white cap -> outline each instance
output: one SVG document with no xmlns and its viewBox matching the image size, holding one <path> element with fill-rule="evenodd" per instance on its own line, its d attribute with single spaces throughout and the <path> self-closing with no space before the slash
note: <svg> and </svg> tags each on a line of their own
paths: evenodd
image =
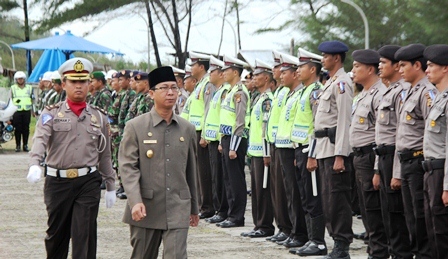
<svg viewBox="0 0 448 259">
<path fill-rule="evenodd" d="M 116 73 L 117 73 L 117 71 L 112 69 L 108 71 L 107 72 L 105 76 L 106 81 L 107 79 L 111 79 L 113 74 Z"/>
<path fill-rule="evenodd" d="M 211 72 L 217 69 L 222 69 L 225 65 L 223 61 L 219 59 L 214 57 L 215 56 L 210 55 L 210 64 L 209 71 L 207 72 Z"/>
<path fill-rule="evenodd" d="M 17 71 L 14 75 L 14 79 L 22 78 L 25 79 L 27 78 L 25 73 L 22 71 Z"/>
<path fill-rule="evenodd" d="M 44 73 L 42 77 L 42 81 L 51 81 L 51 76 L 53 72 L 52 71 L 48 71 Z"/>
<path fill-rule="evenodd" d="M 280 56 L 285 53 L 282 53 L 276 50 L 273 50 L 272 52 L 274 60 L 274 64 L 273 66 L 275 67 L 281 65 Z"/>
<path fill-rule="evenodd" d="M 58 71 L 61 76 L 70 80 L 89 80 L 90 78 L 90 74 L 93 70 L 93 64 L 88 60 L 84 58 L 76 57 L 70 59 L 66 61 L 59 67 Z"/>
<path fill-rule="evenodd" d="M 209 62 L 210 57 L 209 56 L 209 55 L 202 54 L 191 51 L 189 53 L 189 57 L 191 61 L 192 62 L 188 64 L 191 66 L 194 65 L 196 62 L 201 61 L 205 62 Z"/>
<path fill-rule="evenodd" d="M 294 56 L 287 54 L 281 54 L 280 57 L 281 68 L 280 70 L 282 71 L 290 69 L 297 69 L 300 63 L 298 58 Z"/>
<path fill-rule="evenodd" d="M 229 68 L 232 67 L 240 68 L 249 67 L 249 64 L 236 58 L 230 56 L 224 55 L 224 63 L 225 63 L 223 68 L 222 69 L 224 70 Z"/>
<path fill-rule="evenodd" d="M 186 64 L 185 70 L 185 74 L 184 79 L 185 79 L 192 76 L 191 73 L 191 66 L 187 65 Z"/>
<path fill-rule="evenodd" d="M 256 75 L 265 72 L 272 73 L 272 66 L 263 61 L 259 59 L 255 59 L 255 68 L 253 74 Z"/>
<path fill-rule="evenodd" d="M 298 56 L 300 63 L 300 65 L 303 65 L 310 62 L 321 63 L 323 56 L 313 53 L 301 48 L 299 48 L 298 51 Z"/>
<path fill-rule="evenodd" d="M 183 77 L 185 74 L 185 70 L 183 70 L 173 66 L 171 66 L 172 69 L 175 76 L 178 76 Z"/>
<path fill-rule="evenodd" d="M 60 81 L 61 77 L 58 71 L 57 70 L 52 72 L 51 73 L 51 77 L 50 75 L 51 80 L 57 80 L 59 79 Z"/>
</svg>

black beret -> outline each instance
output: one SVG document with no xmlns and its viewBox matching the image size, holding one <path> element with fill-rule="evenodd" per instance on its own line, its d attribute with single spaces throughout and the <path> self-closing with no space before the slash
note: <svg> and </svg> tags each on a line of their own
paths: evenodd
<svg viewBox="0 0 448 259">
<path fill-rule="evenodd" d="M 444 44 L 437 44 L 429 46 L 424 50 L 424 57 L 428 60 L 436 64 L 444 66 L 448 65 L 448 45 Z"/>
<path fill-rule="evenodd" d="M 335 40 L 333 41 L 327 41 L 323 42 L 318 46 L 318 50 L 324 53 L 333 54 L 345 53 L 346 52 L 349 50 L 348 46 L 342 42 Z"/>
<path fill-rule="evenodd" d="M 140 72 L 138 74 L 134 74 L 134 80 L 138 81 L 141 80 L 148 80 L 149 78 L 149 77 L 148 73 Z"/>
<path fill-rule="evenodd" d="M 131 76 L 130 77 L 131 71 L 129 70 L 122 70 L 118 73 L 118 77 L 121 77 L 130 78 Z"/>
<path fill-rule="evenodd" d="M 167 66 L 163 66 L 153 70 L 149 73 L 149 77 L 150 87 L 151 89 L 155 87 L 158 84 L 163 82 L 176 81 L 172 68 L 173 67 Z"/>
<path fill-rule="evenodd" d="M 141 72 L 136 70 L 135 71 L 131 71 L 130 73 L 130 77 L 133 78 L 138 74 Z"/>
<path fill-rule="evenodd" d="M 401 48 L 401 46 L 395 45 L 385 45 L 378 50 L 379 55 L 393 62 L 397 62 L 399 60 L 396 60 L 394 56 L 397 51 Z"/>
<path fill-rule="evenodd" d="M 375 65 L 378 65 L 380 61 L 380 56 L 377 51 L 376 51 L 369 49 L 362 49 L 360 50 L 355 50 L 352 54 L 353 60 L 363 64 Z"/>
<path fill-rule="evenodd" d="M 405 61 L 409 61 L 424 57 L 423 56 L 423 53 L 425 49 L 425 45 L 419 43 L 417 44 L 412 44 L 402 47 L 395 53 L 394 58 L 399 61 L 401 60 Z"/>
</svg>

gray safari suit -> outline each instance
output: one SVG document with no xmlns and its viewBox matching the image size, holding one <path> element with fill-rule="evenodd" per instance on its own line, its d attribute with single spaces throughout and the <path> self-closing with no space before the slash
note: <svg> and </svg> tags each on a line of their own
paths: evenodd
<svg viewBox="0 0 448 259">
<path fill-rule="evenodd" d="M 159 116 L 154 108 L 148 113 L 144 114 L 129 121 L 125 127 L 119 153 L 119 161 L 121 168 L 123 185 L 127 191 L 128 201 L 123 218 L 123 222 L 131 225 L 131 243 L 134 247 L 132 258 L 144 258 L 143 254 L 136 254 L 136 245 L 151 246 L 151 239 L 146 239 L 147 244 L 133 243 L 132 229 L 160 230 L 169 234 L 171 230 L 181 230 L 185 240 L 175 239 L 176 244 L 171 244 L 177 249 L 186 247 L 186 237 L 189 225 L 190 214 L 198 214 L 198 208 L 196 178 L 196 162 L 197 142 L 195 129 L 193 125 L 174 113 L 169 125 Z M 132 219 L 131 211 L 136 203 L 143 203 L 146 208 L 147 217 L 137 222 Z M 169 249 L 170 247 L 165 246 L 165 257 L 169 253 L 178 253 Z M 155 251 L 157 256 L 159 242 L 156 247 L 148 248 Z M 153 251 L 147 252 L 145 255 L 154 255 Z M 168 237 L 164 235 L 164 241 Z"/>
</svg>

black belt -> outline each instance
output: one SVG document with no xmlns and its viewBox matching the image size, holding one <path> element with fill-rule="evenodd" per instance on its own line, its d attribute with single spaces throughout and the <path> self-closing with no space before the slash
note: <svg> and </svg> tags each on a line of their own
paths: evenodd
<svg viewBox="0 0 448 259">
<path fill-rule="evenodd" d="M 439 169 L 443 169 L 445 165 L 445 159 L 428 159 L 424 161 L 422 161 L 422 166 L 425 171 L 425 172 L 429 172 L 431 173 L 435 170 Z"/>
<path fill-rule="evenodd" d="M 335 139 L 336 129 L 338 127 L 334 127 L 332 128 L 325 128 L 321 130 L 317 130 L 313 133 L 315 133 L 315 138 L 321 138 L 328 137 L 331 143 L 333 144 L 335 143 Z"/>
<path fill-rule="evenodd" d="M 355 156 L 359 156 L 373 152 L 373 148 L 375 147 L 375 144 L 371 144 L 371 145 L 360 147 L 356 147 L 352 148 Z"/>
<path fill-rule="evenodd" d="M 406 161 L 423 157 L 423 150 L 407 150 L 405 151 L 400 152 L 399 150 L 398 155 L 400 162 L 402 162 Z"/>
<path fill-rule="evenodd" d="M 383 145 L 379 145 L 381 146 L 378 146 L 373 149 L 376 155 L 380 156 L 383 155 L 394 154 L 395 152 L 395 145 L 387 145 L 389 146 Z"/>
</svg>

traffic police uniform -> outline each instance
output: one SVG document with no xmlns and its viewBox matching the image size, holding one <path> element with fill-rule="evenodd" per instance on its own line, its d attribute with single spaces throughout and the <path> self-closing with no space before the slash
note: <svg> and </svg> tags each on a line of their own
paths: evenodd
<svg viewBox="0 0 448 259">
<path fill-rule="evenodd" d="M 283 241 L 289 237 L 291 233 L 292 225 L 288 212 L 288 206 L 282 172 L 280 158 L 278 155 L 278 150 L 275 146 L 275 139 L 280 118 L 280 113 L 286 102 L 288 94 L 290 90 L 288 87 L 280 86 L 274 91 L 271 109 L 269 115 L 266 132 L 266 139 L 269 143 L 270 147 L 270 176 L 269 178 L 271 190 L 271 196 L 274 212 L 274 219 L 279 230 L 276 235 L 275 235 L 266 239 L 273 242 Z M 281 52 L 273 50 L 274 67 L 281 66 L 280 59 Z"/>
<path fill-rule="evenodd" d="M 44 158 L 44 153 L 47 152 L 46 163 L 46 174 L 44 190 L 44 199 L 48 215 L 48 228 L 45 242 L 47 253 L 47 258 L 67 258 L 70 238 L 73 258 L 95 258 L 97 242 L 97 218 L 101 194 L 100 185 L 103 177 L 106 182 L 107 190 L 114 192 L 115 188 L 114 184 L 115 180 L 110 161 L 110 142 L 108 134 L 108 122 L 106 116 L 97 109 L 87 104 L 78 117 L 70 108 L 69 100 L 53 106 L 47 106 L 43 111 L 38 121 L 34 138 L 34 143 L 30 154 L 31 158 L 30 166 L 39 165 Z M 67 80 L 89 80 L 89 74 L 93 67 L 90 61 L 82 58 L 72 58 L 60 66 L 59 71 Z"/>
<path fill-rule="evenodd" d="M 213 84 L 209 83 L 209 76 L 206 72 L 198 81 L 189 101 L 189 109 L 184 109 L 181 115 L 181 117 L 189 121 L 195 126 L 198 140 L 199 141 L 201 137 L 201 132 L 203 128 L 204 120 L 206 114 L 211 100 L 217 88 Z M 200 191 L 200 219 L 211 217 L 216 213 L 213 206 L 212 181 L 211 170 L 210 165 L 208 148 L 198 145 L 198 176 Z M 209 63 L 209 56 L 190 51 L 189 53 L 191 61 L 190 66 L 191 66 L 199 62 Z"/>
<path fill-rule="evenodd" d="M 366 218 L 366 228 L 369 239 L 369 255 L 373 257 L 384 258 L 389 257 L 386 234 L 382 219 L 380 196 L 379 190 L 375 190 L 372 181 L 375 171 L 374 171 L 376 156 L 372 149 L 376 146 L 375 141 L 375 126 L 378 108 L 382 96 L 387 88 L 375 74 L 374 76 L 377 80 L 368 90 L 364 89 L 358 96 L 353 113 L 350 129 L 350 145 L 352 146 L 354 154 L 353 165 L 355 170 L 358 187 L 361 195 L 359 198 L 363 200 L 363 204 L 366 208 L 361 208 L 361 212 L 366 212 L 361 216 Z M 380 60 L 379 54 L 373 50 L 357 50 L 352 53 L 354 61 L 367 65 L 377 67 Z"/>
<path fill-rule="evenodd" d="M 229 83 L 224 83 L 223 85 L 219 86 L 214 94 L 209 106 L 209 108 L 204 123 L 204 128 L 202 131 L 202 138 L 206 140 L 208 144 L 207 146 L 209 154 L 212 180 L 212 184 L 213 206 L 216 212 L 216 214 L 211 218 L 206 219 L 207 222 L 212 223 L 218 223 L 224 221 L 227 217 L 229 207 L 228 205 L 226 191 L 224 184 L 223 174 L 222 155 L 218 150 L 218 148 L 221 137 L 219 130 L 220 124 L 220 117 L 221 105 L 228 92 L 231 87 Z M 214 70 L 221 69 L 225 66 L 224 62 L 210 55 L 210 64 L 209 73 L 213 72 Z"/>
<path fill-rule="evenodd" d="M 400 114 L 396 146 L 401 165 L 401 175 L 395 174 L 394 178 L 401 179 L 401 186 L 406 222 L 410 233 L 411 245 L 411 249 L 415 256 L 425 258 L 432 258 L 425 222 L 423 186 L 424 170 L 421 164 L 423 160 L 423 141 L 425 122 L 437 91 L 425 76 L 418 82 L 410 88 L 400 109 Z M 421 44 L 413 44 L 400 48 L 395 54 L 395 59 L 402 61 L 411 61 L 419 58 L 423 59 L 423 53 L 425 46 Z M 420 62 L 426 62 L 425 59 Z"/>
<path fill-rule="evenodd" d="M 352 81 L 343 68 L 340 68 L 326 83 L 319 98 L 319 103 L 315 118 L 316 155 L 320 172 L 322 183 L 322 200 L 327 229 L 330 235 L 335 241 L 335 248 L 333 251 L 343 254 L 348 253 L 348 249 L 353 237 L 352 226 L 352 218 L 350 200 L 350 177 L 348 161 L 348 157 L 350 153 L 349 136 L 349 126 L 351 115 L 351 109 L 353 94 Z M 348 47 L 341 42 L 335 41 L 321 43 L 318 48 L 322 53 L 329 54 L 338 54 L 348 52 Z M 345 171 L 341 172 L 335 172 L 333 168 L 336 156 L 344 157 Z"/>
<path fill-rule="evenodd" d="M 266 171 L 263 157 L 269 157 L 269 144 L 265 138 L 266 126 L 273 97 L 270 87 L 266 91 L 259 93 L 256 102 L 252 107 L 250 122 L 249 141 L 249 145 L 247 155 L 251 157 L 251 164 L 250 168 L 251 178 L 251 189 L 252 211 L 253 222 L 255 226 L 253 231 L 244 233 L 250 237 L 263 237 L 274 235 L 273 216 L 274 218 L 271 196 L 271 190 L 268 181 L 265 188 L 263 185 L 264 176 L 269 178 L 269 166 Z M 260 60 L 255 59 L 255 68 L 253 74 L 255 76 L 262 73 L 272 73 L 271 66 Z M 264 173 L 268 174 L 265 176 Z"/>
<path fill-rule="evenodd" d="M 282 107 L 279 118 L 278 128 L 275 139 L 275 145 L 277 149 L 281 164 L 281 170 L 283 177 L 287 200 L 289 217 L 292 223 L 292 230 L 289 238 L 282 242 L 277 243 L 288 247 L 298 247 L 302 246 L 308 241 L 308 237 L 304 212 L 302 208 L 301 196 L 299 192 L 299 187 L 297 178 L 298 170 L 294 165 L 295 153 L 294 147 L 291 138 L 291 133 L 293 126 L 297 106 L 302 92 L 303 85 L 301 84 L 290 86 L 290 91 L 287 96 L 285 105 Z M 299 63 L 298 58 L 282 53 L 281 58 L 282 67 L 280 71 L 291 70 L 295 73 Z"/>
<path fill-rule="evenodd" d="M 429 241 L 432 245 L 433 258 L 446 258 L 448 251 L 448 208 L 445 206 L 441 197 L 444 191 L 448 191 L 448 177 L 446 177 L 446 157 L 447 125 L 446 114 L 448 114 L 448 85 L 441 85 L 444 91 L 438 94 L 433 103 L 425 123 L 425 131 L 424 136 L 423 149 L 425 160 L 422 165 L 425 171 L 424 180 L 424 204 L 426 224 Z M 429 61 L 441 66 L 448 66 L 448 45 L 439 44 L 427 47 L 424 52 L 424 57 Z M 442 89 L 437 85 L 440 91 Z"/>
<path fill-rule="evenodd" d="M 250 97 L 246 86 L 240 81 L 233 85 L 230 89 L 221 105 L 220 118 L 220 134 L 222 134 L 221 142 L 223 158 L 223 174 L 229 208 L 228 213 L 228 219 L 216 225 L 224 228 L 233 227 L 244 226 L 244 217 L 247 201 L 247 188 L 244 169 L 245 165 L 245 158 L 248 144 L 247 140 L 249 128 L 250 110 Z M 242 69 L 248 65 L 248 64 L 235 58 L 224 56 L 225 70 L 234 67 Z M 229 154 L 230 151 L 235 151 L 238 156 L 234 159 L 230 159 Z"/>
<path fill-rule="evenodd" d="M 400 258 L 411 258 L 409 235 L 404 215 L 401 190 L 392 190 L 390 184 L 394 172 L 400 172 L 400 165 L 395 146 L 396 140 L 396 134 L 398 123 L 400 108 L 410 87 L 410 84 L 401 79 L 396 82 L 390 82 L 389 86 L 383 95 L 378 110 L 378 116 L 376 116 L 375 132 L 376 134 L 375 142 L 377 146 L 374 151 L 378 157 L 378 168 L 381 179 L 380 188 L 381 208 L 383 216 L 383 222 L 389 242 L 389 250 L 391 255 Z M 395 52 L 401 47 L 393 45 L 386 45 L 378 50 L 380 56 L 389 60 L 394 63 L 398 62 L 394 57 Z"/>
<path fill-rule="evenodd" d="M 15 128 L 16 152 L 20 151 L 21 140 L 22 142 L 24 151 L 28 152 L 29 125 L 30 123 L 34 97 L 32 86 L 26 83 L 26 77 L 23 71 L 19 71 L 15 73 L 23 73 L 24 77 L 23 87 L 20 87 L 17 83 L 11 86 L 12 99 L 13 103 L 17 106 L 17 111 L 13 115 L 13 125 Z"/>
<path fill-rule="evenodd" d="M 295 159 L 298 172 L 296 176 L 302 203 L 302 208 L 305 213 L 305 217 L 309 241 L 302 248 L 291 250 L 300 256 L 315 255 L 323 255 L 328 254 L 324 237 L 325 233 L 325 221 L 323 213 L 321 197 L 319 193 L 321 182 L 318 169 L 316 169 L 316 184 L 318 191 L 317 196 L 313 196 L 312 179 L 311 173 L 307 169 L 308 156 L 314 158 L 315 151 L 309 152 L 310 147 L 314 149 L 312 138 L 314 130 L 314 119 L 318 105 L 317 99 L 322 90 L 323 85 L 318 80 L 309 85 L 305 85 L 299 90 L 300 92 L 291 134 L 291 140 L 295 148 Z M 299 48 L 299 66 L 304 66 L 311 62 L 320 64 L 321 56 L 315 54 Z"/>
</svg>

